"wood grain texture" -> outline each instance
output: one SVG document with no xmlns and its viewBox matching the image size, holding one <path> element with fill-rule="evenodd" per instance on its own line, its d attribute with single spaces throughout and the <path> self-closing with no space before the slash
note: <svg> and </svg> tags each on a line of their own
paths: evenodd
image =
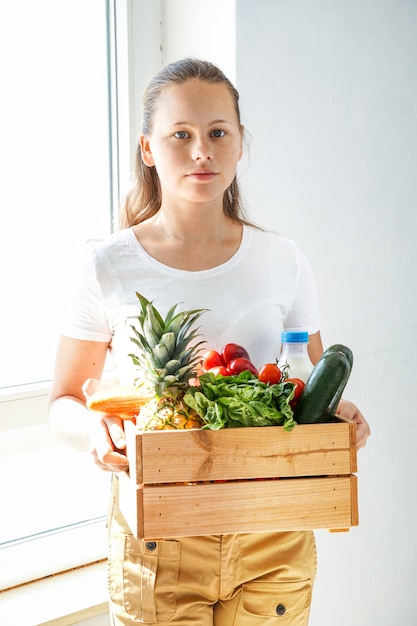
<svg viewBox="0 0 417 626">
<path fill-rule="evenodd" d="M 120 476 L 120 507 L 133 533 L 138 537 L 147 538 L 249 532 L 279 531 L 322 528 L 347 529 L 358 524 L 356 461 L 355 425 L 344 423 L 297 426 L 290 434 L 278 427 L 227 429 L 219 431 L 165 431 L 140 433 L 128 427 L 127 432 L 130 473 Z"/>
</svg>

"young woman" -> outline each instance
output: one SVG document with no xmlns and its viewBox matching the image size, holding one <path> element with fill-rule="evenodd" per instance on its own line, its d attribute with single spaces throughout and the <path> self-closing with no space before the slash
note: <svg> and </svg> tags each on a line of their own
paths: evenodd
<svg viewBox="0 0 417 626">
<path fill-rule="evenodd" d="M 82 387 L 86 379 L 101 377 L 107 353 L 111 352 L 122 379 L 129 370 L 126 319 L 138 314 L 137 290 L 153 303 L 164 315 L 176 302 L 188 309 L 208 309 L 199 322 L 207 347 L 218 350 L 230 341 L 244 345 L 256 365 L 275 361 L 279 353 L 282 328 L 306 329 L 309 333 L 309 353 L 315 363 L 322 353 L 316 290 L 308 261 L 292 240 L 251 225 L 243 218 L 235 172 L 242 153 L 243 134 L 237 90 L 216 66 L 199 60 L 185 59 L 163 68 L 150 83 L 144 94 L 143 127 L 137 151 L 135 182 L 121 213 L 121 230 L 107 240 L 93 245 L 72 318 L 65 328 L 59 345 L 50 408 L 50 425 L 57 434 L 79 448 L 89 448 L 101 469 L 113 472 L 113 496 L 109 525 L 110 546 L 109 585 L 114 625 L 152 624 L 210 626 L 271 626 L 278 623 L 301 626 L 307 624 L 316 565 L 315 540 L 312 532 L 296 532 L 194 537 L 147 542 L 134 539 L 118 508 L 117 473 L 128 469 L 122 420 L 104 415 L 95 418 L 86 408 Z M 338 412 L 357 422 L 357 445 L 362 448 L 369 434 L 369 427 L 359 410 L 350 402 L 342 401 Z"/>
</svg>

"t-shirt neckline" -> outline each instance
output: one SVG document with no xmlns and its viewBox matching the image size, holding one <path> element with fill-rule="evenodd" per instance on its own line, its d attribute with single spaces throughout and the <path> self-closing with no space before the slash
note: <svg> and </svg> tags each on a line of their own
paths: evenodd
<svg viewBox="0 0 417 626">
<path fill-rule="evenodd" d="M 143 257 L 146 257 L 147 261 L 153 266 L 168 273 L 178 275 L 180 274 L 193 276 L 214 274 L 232 266 L 240 260 L 244 254 L 249 243 L 251 231 L 247 224 L 242 224 L 242 237 L 238 248 L 234 254 L 225 262 L 212 268 L 204 270 L 199 270 L 193 271 L 174 268 L 165 264 L 148 254 L 136 237 L 132 227 L 128 228 L 128 233 L 132 242 L 135 247 Z"/>
</svg>

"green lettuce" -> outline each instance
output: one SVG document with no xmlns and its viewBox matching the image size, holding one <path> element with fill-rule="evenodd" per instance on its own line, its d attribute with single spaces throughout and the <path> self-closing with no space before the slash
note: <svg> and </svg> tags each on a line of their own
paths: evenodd
<svg viewBox="0 0 417 626">
<path fill-rule="evenodd" d="M 199 378 L 200 386 L 190 387 L 184 397 L 184 401 L 187 405 L 195 410 L 205 423 L 205 428 L 216 430 L 223 428 L 255 426 L 270 426 L 279 425 L 289 432 L 296 424 L 293 418 L 293 410 L 289 404 L 294 394 L 294 387 L 292 383 L 282 383 L 271 385 L 265 384 L 247 370 L 238 375 L 225 377 L 208 372 Z"/>
</svg>

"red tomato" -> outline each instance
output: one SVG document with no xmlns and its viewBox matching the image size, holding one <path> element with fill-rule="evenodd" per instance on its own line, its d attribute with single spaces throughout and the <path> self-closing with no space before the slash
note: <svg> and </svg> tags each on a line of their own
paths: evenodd
<svg viewBox="0 0 417 626">
<path fill-rule="evenodd" d="M 294 394 L 294 396 L 290 404 L 292 406 L 296 404 L 304 389 L 305 385 L 304 381 L 298 378 L 289 378 L 284 382 L 288 382 L 291 383 L 295 385 Z"/>
<path fill-rule="evenodd" d="M 208 350 L 203 356 L 203 368 L 207 371 L 214 367 L 221 366 L 225 366 L 226 364 L 221 354 L 213 350 Z"/>
<path fill-rule="evenodd" d="M 233 343 L 228 343 L 223 347 L 221 352 L 225 363 L 227 365 L 233 360 L 239 358 L 243 358 L 250 359 L 249 355 L 245 348 L 237 344 Z"/>
<path fill-rule="evenodd" d="M 253 374 L 257 376 L 258 375 L 258 371 L 255 366 L 251 363 L 249 359 L 243 357 L 239 357 L 228 363 L 227 367 L 231 373 L 236 375 L 244 371 L 249 370 Z"/>
<path fill-rule="evenodd" d="M 231 372 L 225 366 L 221 365 L 217 366 L 215 366 L 209 369 L 208 371 L 214 373 L 217 377 L 217 375 L 226 376 L 230 376 L 231 374 Z"/>
<path fill-rule="evenodd" d="M 282 373 L 280 369 L 275 363 L 269 363 L 262 366 L 259 370 L 258 375 L 258 379 L 262 382 L 269 384 L 277 384 L 281 381 Z"/>
</svg>

